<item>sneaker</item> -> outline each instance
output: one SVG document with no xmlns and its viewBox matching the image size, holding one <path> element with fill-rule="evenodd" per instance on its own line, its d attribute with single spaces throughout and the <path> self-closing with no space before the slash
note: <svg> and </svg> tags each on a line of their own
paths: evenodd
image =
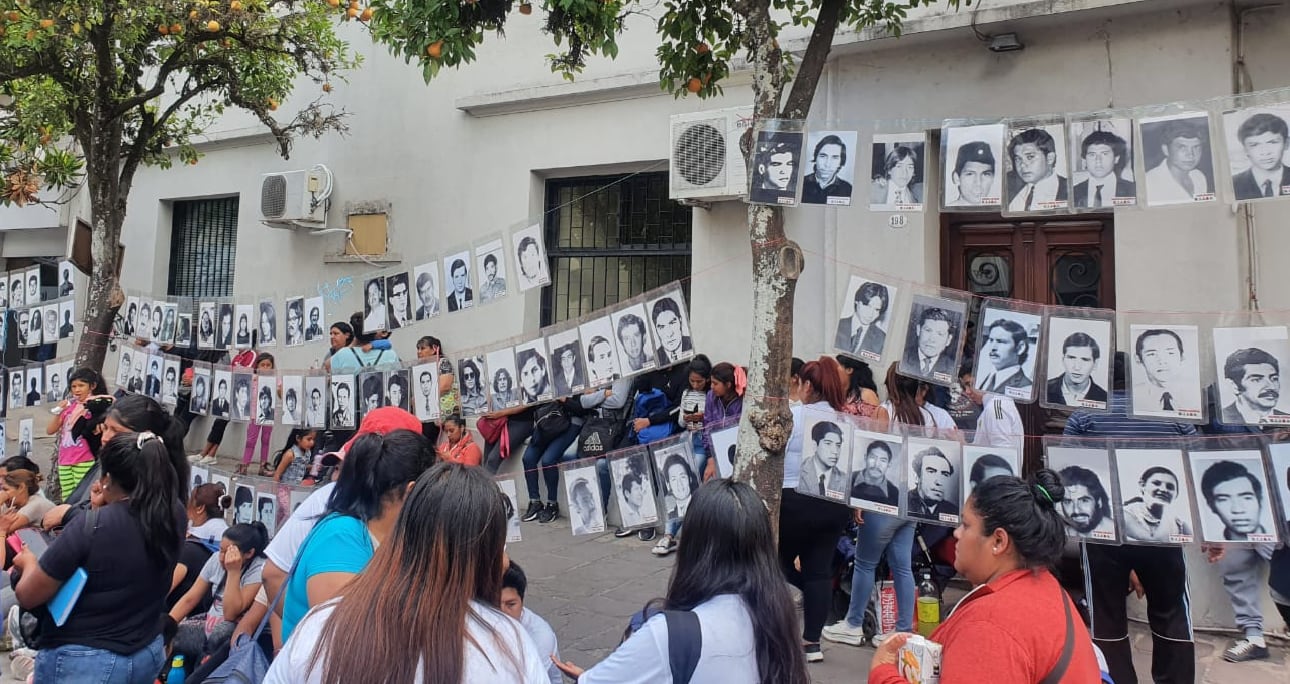
<svg viewBox="0 0 1290 684">
<path fill-rule="evenodd" d="M 636 533 L 636 530 L 628 529 L 622 527 L 618 527 L 613 534 L 616 538 L 623 538 L 628 537 Z"/>
<path fill-rule="evenodd" d="M 203 466 L 212 466 L 218 464 L 218 459 L 215 455 L 211 455 L 200 458 L 197 462 L 197 464 Z"/>
<path fill-rule="evenodd" d="M 832 625 L 825 626 L 822 631 L 823 638 L 832 642 L 856 646 L 860 646 L 864 644 L 865 640 L 865 635 L 863 626 L 852 626 L 844 619 Z"/>
<path fill-rule="evenodd" d="M 1223 659 L 1229 662 L 1242 662 L 1269 658 L 1269 649 L 1265 646 L 1259 646 L 1245 639 L 1236 640 L 1223 654 Z"/>
<path fill-rule="evenodd" d="M 660 557 L 668 555 L 676 549 L 677 544 L 672 535 L 665 534 L 656 544 L 651 551 L 652 554 Z"/>
<path fill-rule="evenodd" d="M 819 643 L 807 644 L 804 647 L 805 658 L 808 663 L 815 662 L 822 662 L 824 658 L 822 654 L 821 647 Z"/>
<path fill-rule="evenodd" d="M 552 522 L 560 517 L 560 514 L 558 504 L 554 502 L 550 502 L 545 505 L 538 517 L 538 522 L 543 524 Z"/>
<path fill-rule="evenodd" d="M 24 648 L 17 649 L 11 654 L 10 663 L 10 673 L 13 678 L 24 682 L 34 673 L 34 659 L 37 652 L 31 649 Z"/>
<path fill-rule="evenodd" d="M 202 453 L 198 452 L 193 454 L 188 455 L 187 459 L 190 463 L 195 464 L 199 463 L 204 457 Z"/>
<path fill-rule="evenodd" d="M 535 500 L 529 502 L 528 508 L 521 519 L 525 522 L 531 522 L 537 520 L 542 512 L 544 507 L 540 501 Z"/>
<path fill-rule="evenodd" d="M 637 535 L 640 540 L 646 542 L 653 541 L 656 536 L 656 529 L 651 527 L 637 530 Z"/>
</svg>

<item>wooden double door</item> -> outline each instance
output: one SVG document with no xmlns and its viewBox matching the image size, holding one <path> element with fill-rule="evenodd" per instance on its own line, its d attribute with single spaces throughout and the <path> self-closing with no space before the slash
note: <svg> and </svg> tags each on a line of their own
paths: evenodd
<svg viewBox="0 0 1290 684">
<path fill-rule="evenodd" d="M 945 286 L 967 291 L 982 297 L 998 297 L 1043 304 L 1073 307 L 1115 308 L 1113 220 L 1111 216 L 1019 220 L 980 215 L 944 214 L 942 218 L 941 253 L 941 282 Z M 1018 406 L 1026 427 L 1026 460 L 1028 469 L 1036 467 L 1042 454 L 1040 435 L 1060 431 L 1065 414 L 1031 404 Z M 976 340 L 966 340 L 964 358 L 974 358 Z M 974 298 L 972 316 L 976 315 L 983 299 Z M 1044 373 L 1041 368 L 1037 373 L 1041 381 Z"/>
</svg>

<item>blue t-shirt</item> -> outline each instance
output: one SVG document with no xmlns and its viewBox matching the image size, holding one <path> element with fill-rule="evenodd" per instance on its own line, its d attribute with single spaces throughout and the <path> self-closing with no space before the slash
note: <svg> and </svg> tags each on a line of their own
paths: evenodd
<svg viewBox="0 0 1290 684">
<path fill-rule="evenodd" d="M 380 349 L 374 348 L 368 352 L 356 347 L 348 347 L 339 350 L 331 358 L 331 372 L 338 374 L 352 374 L 357 373 L 367 368 L 382 368 L 401 365 L 401 361 L 397 353 L 392 349 Z"/>
<path fill-rule="evenodd" d="M 299 553 L 295 568 L 288 585 L 283 607 L 283 642 L 287 640 L 297 624 L 309 612 L 307 585 L 310 578 L 321 573 L 339 572 L 356 574 L 363 571 L 374 553 L 374 546 L 370 535 L 364 523 L 356 518 L 332 513 L 323 518 L 315 527 Z"/>
</svg>

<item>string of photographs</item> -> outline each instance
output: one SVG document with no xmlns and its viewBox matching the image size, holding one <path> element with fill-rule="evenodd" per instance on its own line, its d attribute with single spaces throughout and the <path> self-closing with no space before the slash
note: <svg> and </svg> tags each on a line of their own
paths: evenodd
<svg viewBox="0 0 1290 684">
<path fill-rule="evenodd" d="M 1154 441 L 1074 438 L 1060 435 L 1045 437 L 1045 463 L 1061 475 L 1066 495 L 1057 505 L 1068 522 L 1069 533 L 1086 541 L 1105 544 L 1276 543 L 1290 535 L 1290 443 L 1280 443 L 1255 435 L 1240 438 Z M 965 443 L 959 433 L 939 432 L 933 428 L 898 426 L 883 431 L 879 424 L 847 414 L 805 408 L 797 493 L 932 525 L 958 526 L 961 507 L 974 488 L 991 477 L 1021 473 L 1021 456 L 1016 448 Z M 709 435 L 715 446 L 719 431 Z"/>
<path fill-rule="evenodd" d="M 73 267 L 70 261 L 63 260 L 58 265 L 58 282 L 51 284 L 42 282 L 40 265 L 0 274 L 0 308 L 6 311 L 0 311 L 0 351 L 6 347 L 8 336 L 5 326 L 9 325 L 11 312 L 18 346 L 28 348 L 54 343 L 71 337 L 75 330 L 75 289 L 72 279 Z"/>
<path fill-rule="evenodd" d="M 1290 88 L 1128 109 L 996 119 L 951 119 L 938 122 L 942 169 L 931 168 L 926 121 L 892 125 L 901 132 L 876 132 L 888 127 L 874 121 L 869 160 L 868 209 L 879 212 L 916 212 L 937 204 L 926 192 L 929 174 L 941 175 L 939 206 L 956 212 L 978 210 L 1021 216 L 1074 212 L 1084 213 L 1143 206 L 1150 208 L 1228 201 L 1238 203 L 1290 198 Z M 857 179 L 855 166 L 864 158 L 857 130 L 809 129 L 802 121 L 768 120 L 758 126 L 748 202 L 783 206 L 808 205 L 852 206 Z"/>
<path fill-rule="evenodd" d="M 837 303 L 839 316 L 831 337 L 833 350 L 871 364 L 896 363 L 901 374 L 961 391 L 958 369 L 970 366 L 977 390 L 1051 408 L 1109 411 L 1112 367 L 1118 328 L 1128 358 L 1126 382 L 1131 417 L 1191 422 L 1217 421 L 1232 426 L 1290 426 L 1290 393 L 1281 394 L 1279 367 L 1290 366 L 1290 327 L 1272 323 L 1277 314 L 1130 312 L 1036 304 L 928 286 L 854 269 Z M 904 347 L 888 342 L 896 330 L 904 331 Z M 1205 387 L 1213 384 L 1218 397 L 1207 402 Z M 1208 415 L 1211 402 L 1217 407 L 1215 416 Z"/>
<path fill-rule="evenodd" d="M 181 359 L 158 349 L 120 346 L 114 385 L 128 392 L 143 394 L 170 408 L 176 406 L 183 385 L 191 385 L 189 412 L 239 422 L 333 429 L 354 429 L 368 412 L 383 406 L 395 406 L 413 413 L 424 422 L 442 417 L 438 378 L 445 371 L 454 375 L 463 416 L 472 416 L 577 395 L 621 378 L 687 361 L 693 354 L 687 307 L 679 282 L 674 282 L 579 319 L 539 330 L 534 336 L 465 352 L 456 363 L 443 368 L 441 360 L 383 366 L 356 373 L 327 373 L 322 370 L 255 372 L 250 368 L 194 361 L 190 379 L 181 378 Z"/>
<path fill-rule="evenodd" d="M 532 223 L 486 237 L 472 245 L 449 251 L 444 257 L 428 256 L 410 270 L 393 268 L 370 272 L 356 277 L 362 288 L 365 332 L 392 331 L 427 322 L 445 311 L 452 313 L 499 301 L 514 292 L 525 292 L 551 283 L 541 223 Z M 315 295 L 295 294 L 280 300 L 271 294 L 248 298 L 217 298 L 159 297 L 141 293 L 129 292 L 114 330 L 116 336 L 204 350 L 224 350 L 251 347 L 253 339 L 257 348 L 291 347 L 328 343 L 326 299 L 337 299 L 337 292 L 319 284 Z M 286 313 L 281 328 L 279 311 Z M 513 258 L 514 270 L 507 268 Z"/>
</svg>

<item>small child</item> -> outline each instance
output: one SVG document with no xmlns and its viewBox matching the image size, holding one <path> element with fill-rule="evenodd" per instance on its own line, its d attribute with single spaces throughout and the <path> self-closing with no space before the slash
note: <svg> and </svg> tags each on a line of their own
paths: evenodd
<svg viewBox="0 0 1290 684">
<path fill-rule="evenodd" d="M 226 530 L 221 540 L 220 550 L 209 558 L 190 589 L 169 612 L 169 618 L 180 626 L 173 642 L 173 653 L 185 655 L 185 662 L 195 666 L 204 657 L 228 642 L 240 618 L 251 606 L 262 582 L 262 572 L 265 561 L 264 550 L 268 543 L 267 529 L 261 522 L 235 524 Z M 204 617 L 189 618 L 189 614 L 208 592 L 214 600 Z"/>
<path fill-rule="evenodd" d="M 85 402 L 91 395 L 106 393 L 104 380 L 96 371 L 86 368 L 78 368 L 71 375 L 69 386 L 71 397 L 59 403 L 60 411 L 52 417 L 47 427 L 47 435 L 58 433 L 57 470 L 60 491 L 70 494 L 95 464 L 93 452 L 82 431 L 75 429 L 79 420 L 90 418 Z"/>
<path fill-rule="evenodd" d="M 511 559 L 503 578 L 503 586 L 500 598 L 500 606 L 502 611 L 519 622 L 529 633 L 548 667 L 548 674 L 551 684 L 562 684 L 563 680 L 561 671 L 547 656 L 554 656 L 556 660 L 560 659 L 556 634 L 545 620 L 524 606 L 524 600 L 527 584 L 527 578 L 521 567 Z"/>
<path fill-rule="evenodd" d="M 242 461 L 235 473 L 241 475 L 246 474 L 254 454 L 257 437 L 260 441 L 261 447 L 259 477 L 270 477 L 274 474 L 268 462 L 273 425 L 272 422 L 254 422 L 248 423 L 246 441 Z M 275 368 L 275 358 L 269 353 L 262 352 L 256 357 L 254 367 L 257 375 L 262 372 L 272 372 Z"/>
<path fill-rule="evenodd" d="M 312 428 L 297 428 L 292 430 L 287 441 L 287 445 L 279 452 L 277 466 L 273 476 L 274 480 L 286 485 L 296 486 L 301 485 L 308 474 L 314 458 L 313 452 L 318 432 Z"/>
</svg>

